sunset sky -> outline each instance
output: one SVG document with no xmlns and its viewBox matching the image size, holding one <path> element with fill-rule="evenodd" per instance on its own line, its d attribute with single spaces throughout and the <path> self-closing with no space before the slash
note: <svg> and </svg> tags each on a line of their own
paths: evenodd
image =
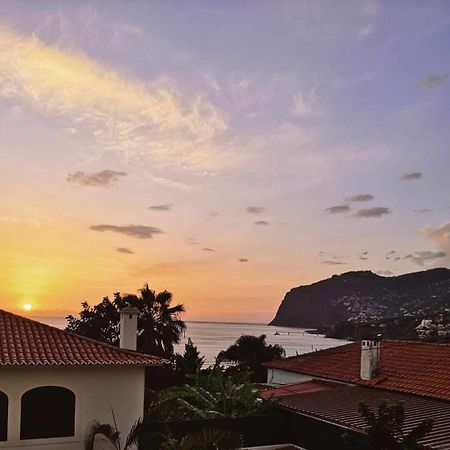
<svg viewBox="0 0 450 450">
<path fill-rule="evenodd" d="M 449 1 L 201 1 L 0 1 L 0 307 L 35 315 L 62 315 L 79 310 L 81 300 L 93 303 L 116 291 L 134 292 L 146 282 L 155 290 L 169 289 L 188 309 L 185 319 L 262 322 L 271 320 L 286 290 L 349 270 L 367 270 L 390 275 L 450 265 L 450 7 Z"/>
</svg>

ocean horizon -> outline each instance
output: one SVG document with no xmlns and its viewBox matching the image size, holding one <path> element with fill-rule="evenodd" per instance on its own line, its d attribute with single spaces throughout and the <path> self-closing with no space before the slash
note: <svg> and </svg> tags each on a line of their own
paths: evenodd
<svg viewBox="0 0 450 450">
<path fill-rule="evenodd" d="M 349 342 L 344 340 L 328 338 L 323 335 L 308 333 L 312 329 L 274 326 L 258 323 L 201 321 L 185 321 L 187 328 L 184 336 L 180 343 L 175 345 L 175 352 L 183 353 L 185 344 L 190 338 L 205 358 L 205 365 L 213 365 L 217 354 L 231 345 L 242 335 L 251 335 L 258 336 L 262 334 L 266 334 L 266 339 L 269 344 L 280 344 L 284 349 L 287 357 L 338 346 Z M 65 328 L 67 322 L 65 317 L 35 316 L 31 318 L 61 329 Z"/>
</svg>

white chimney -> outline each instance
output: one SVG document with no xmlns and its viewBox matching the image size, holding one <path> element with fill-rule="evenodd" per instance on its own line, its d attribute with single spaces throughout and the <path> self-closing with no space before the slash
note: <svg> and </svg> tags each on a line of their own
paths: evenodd
<svg viewBox="0 0 450 450">
<path fill-rule="evenodd" d="M 131 307 L 126 307 L 120 310 L 120 348 L 132 350 L 136 350 L 137 340 L 137 320 L 139 312 L 137 308 Z"/>
<path fill-rule="evenodd" d="M 360 378 L 363 380 L 371 380 L 377 373 L 379 368 L 380 360 L 380 355 L 381 341 L 378 339 L 372 339 L 370 340 L 362 340 L 361 345 L 361 355 Z"/>
</svg>

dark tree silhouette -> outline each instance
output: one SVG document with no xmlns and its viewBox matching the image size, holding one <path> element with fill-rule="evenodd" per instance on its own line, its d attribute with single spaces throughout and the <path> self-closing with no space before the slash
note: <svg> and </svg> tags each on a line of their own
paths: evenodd
<svg viewBox="0 0 450 450">
<path fill-rule="evenodd" d="M 259 382 L 265 382 L 267 370 L 261 364 L 275 359 L 279 359 L 285 355 L 284 349 L 279 344 L 271 345 L 266 343 L 266 335 L 259 336 L 243 335 L 232 345 L 223 351 L 219 352 L 217 359 L 218 363 L 226 361 L 237 363 L 240 369 L 250 372 L 252 381 Z"/>
<path fill-rule="evenodd" d="M 427 448 L 417 443 L 431 432 L 434 421 L 431 419 L 426 419 L 414 428 L 408 433 L 403 433 L 403 428 L 405 421 L 405 413 L 403 403 L 399 402 L 389 405 L 386 401 L 382 401 L 379 406 L 377 414 L 370 409 L 366 403 L 360 403 L 358 408 L 367 425 L 365 430 L 365 434 L 357 435 L 345 433 L 342 437 L 347 449 L 368 450 L 419 450 Z"/>
<path fill-rule="evenodd" d="M 185 375 L 190 374 L 194 374 L 198 373 L 201 369 L 204 363 L 205 357 L 201 357 L 197 347 L 193 343 L 190 337 L 185 345 L 185 352 L 181 355 L 179 354 L 175 355 L 175 368 Z"/>
<path fill-rule="evenodd" d="M 86 302 L 82 302 L 82 308 L 78 318 L 71 315 L 67 316 L 68 325 L 65 330 L 115 345 L 119 345 L 119 331 L 120 311 L 123 307 L 130 306 L 139 309 L 138 324 L 137 351 L 168 358 L 173 356 L 174 344 L 179 343 L 186 327 L 179 315 L 185 311 L 183 304 L 172 305 L 172 294 L 166 290 L 156 294 L 146 285 L 138 291 L 140 295 L 115 293 L 112 302 L 107 296 L 97 305 L 91 306 Z"/>
</svg>

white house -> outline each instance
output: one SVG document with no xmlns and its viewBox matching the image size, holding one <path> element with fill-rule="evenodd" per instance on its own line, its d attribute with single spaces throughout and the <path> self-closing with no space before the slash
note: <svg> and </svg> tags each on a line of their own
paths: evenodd
<svg viewBox="0 0 450 450">
<path fill-rule="evenodd" d="M 80 450 L 87 425 L 94 419 L 102 423 L 113 423 L 113 413 L 118 427 L 125 435 L 135 422 L 143 414 L 144 396 L 145 366 L 161 366 L 166 361 L 160 358 L 135 352 L 137 311 L 128 308 L 121 311 L 121 346 L 129 348 L 119 348 L 77 335 L 4 311 L 0 309 L 0 448 L 25 449 L 36 446 L 41 450 Z"/>
</svg>

